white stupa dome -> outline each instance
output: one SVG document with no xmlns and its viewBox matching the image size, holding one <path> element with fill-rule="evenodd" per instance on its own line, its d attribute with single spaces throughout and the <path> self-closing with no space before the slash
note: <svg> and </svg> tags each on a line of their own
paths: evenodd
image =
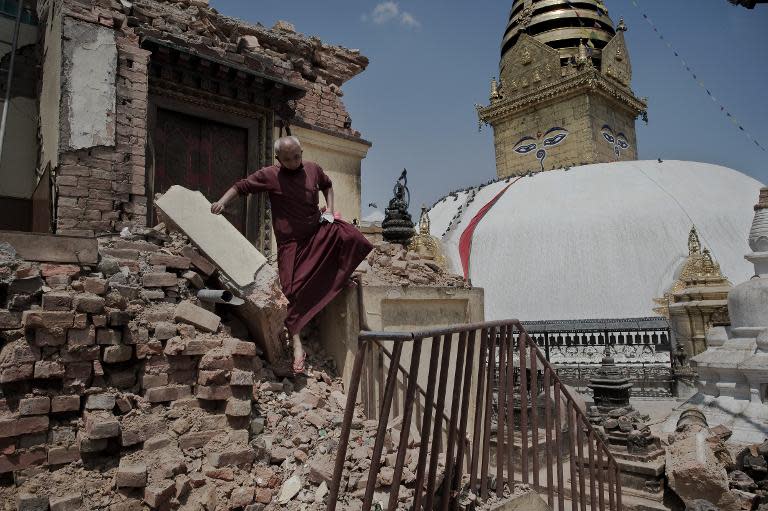
<svg viewBox="0 0 768 511">
<path fill-rule="evenodd" d="M 653 317 L 654 300 L 668 291 L 688 253 L 688 233 L 695 224 L 703 247 L 708 248 L 728 279 L 735 285 L 752 277 L 754 267 L 743 258 L 750 251 L 746 241 L 754 213 L 752 207 L 762 183 L 737 171 L 717 165 L 682 161 L 629 161 L 589 165 L 538 173 L 530 177 L 515 177 L 450 195 L 435 204 L 430 213 L 432 234 L 441 239 L 454 272 L 464 273 L 459 252 L 460 237 L 477 213 L 508 185 L 512 184 L 477 224 L 472 239 L 468 275 L 474 286 L 485 288 L 485 319 L 517 318 L 526 321 L 539 320 Z"/>
</svg>

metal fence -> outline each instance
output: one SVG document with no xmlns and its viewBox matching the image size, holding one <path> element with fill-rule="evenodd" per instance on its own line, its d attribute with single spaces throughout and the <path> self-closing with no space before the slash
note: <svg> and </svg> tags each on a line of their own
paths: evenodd
<svg viewBox="0 0 768 511">
<path fill-rule="evenodd" d="M 339 497 L 350 434 L 363 375 L 374 351 L 385 354 L 386 361 L 378 370 L 382 374 L 377 417 L 378 423 L 363 501 L 363 511 L 371 510 L 390 415 L 397 394 L 402 393 L 402 422 L 387 510 L 396 509 L 414 412 L 418 403 L 422 403 L 420 424 L 416 424 L 420 438 L 412 510 L 456 509 L 461 492 L 471 491 L 486 499 L 492 491 L 501 498 L 505 485 L 512 489 L 516 483 L 530 484 L 554 509 L 581 509 L 622 509 L 619 466 L 540 349 L 517 319 L 455 326 L 407 333 L 361 331 L 347 398 L 327 510 L 334 511 Z M 418 375 L 423 351 L 429 358 L 425 389 L 421 388 Z M 400 365 L 405 346 L 410 355 L 409 369 Z M 390 345 L 391 351 L 381 349 L 382 343 Z M 444 466 L 439 467 L 441 454 L 445 458 Z M 371 393 L 369 388 L 363 388 L 361 394 Z"/>
</svg>

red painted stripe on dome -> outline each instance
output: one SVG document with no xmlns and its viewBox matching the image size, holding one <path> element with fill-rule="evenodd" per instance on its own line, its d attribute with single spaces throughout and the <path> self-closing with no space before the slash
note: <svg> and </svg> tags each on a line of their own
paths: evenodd
<svg viewBox="0 0 768 511">
<path fill-rule="evenodd" d="M 486 204 L 478 212 L 469 223 L 467 227 L 463 232 L 460 238 L 459 245 L 459 253 L 465 280 L 469 278 L 469 267 L 473 235 L 476 227 L 501 196 L 506 192 L 508 188 L 520 180 L 522 176 L 519 176 L 505 187 Z"/>
</svg>

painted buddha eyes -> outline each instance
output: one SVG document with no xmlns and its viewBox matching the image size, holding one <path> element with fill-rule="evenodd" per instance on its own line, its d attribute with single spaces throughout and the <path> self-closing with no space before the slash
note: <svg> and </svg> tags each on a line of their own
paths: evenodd
<svg viewBox="0 0 768 511">
<path fill-rule="evenodd" d="M 617 142 L 618 146 L 622 149 L 627 149 L 629 146 L 628 142 L 622 138 L 619 138 Z M 619 136 L 621 137 L 621 133 Z"/>
<path fill-rule="evenodd" d="M 520 146 L 515 148 L 514 151 L 520 154 L 525 154 L 530 152 L 536 149 L 537 145 L 536 143 L 531 143 L 529 144 Z"/>
<path fill-rule="evenodd" d="M 604 125 L 601 130 L 602 134 L 604 138 L 609 144 L 613 146 L 614 152 L 618 160 L 620 155 L 621 151 L 628 149 L 630 147 L 628 143 L 624 134 L 620 132 L 614 136 L 611 127 L 607 125 Z"/>
<path fill-rule="evenodd" d="M 556 145 L 566 138 L 567 134 L 565 133 L 560 133 L 556 135 L 548 138 L 543 141 L 543 146 L 552 146 Z"/>
<path fill-rule="evenodd" d="M 615 141 L 614 137 L 610 134 L 606 132 L 603 132 L 603 136 L 607 142 L 613 144 Z"/>
</svg>

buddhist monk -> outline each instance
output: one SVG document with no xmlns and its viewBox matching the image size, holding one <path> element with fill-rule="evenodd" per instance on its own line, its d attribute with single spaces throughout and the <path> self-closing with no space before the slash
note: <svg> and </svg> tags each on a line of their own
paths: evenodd
<svg viewBox="0 0 768 511">
<path fill-rule="evenodd" d="M 288 314 L 285 325 L 292 339 L 293 351 L 293 373 L 298 374 L 304 373 L 306 355 L 299 335 L 302 328 L 347 285 L 353 272 L 372 249 L 372 245 L 356 228 L 335 215 L 332 181 L 318 164 L 303 160 L 300 141 L 295 137 L 281 137 L 273 144 L 277 164 L 263 168 L 236 182 L 211 208 L 212 214 L 221 214 L 230 200 L 236 196 L 259 192 L 268 192 L 270 200 L 274 231 L 277 244 L 279 277 L 282 289 L 289 302 Z M 323 192 L 326 208 L 323 213 L 319 208 L 319 192 Z"/>
</svg>

